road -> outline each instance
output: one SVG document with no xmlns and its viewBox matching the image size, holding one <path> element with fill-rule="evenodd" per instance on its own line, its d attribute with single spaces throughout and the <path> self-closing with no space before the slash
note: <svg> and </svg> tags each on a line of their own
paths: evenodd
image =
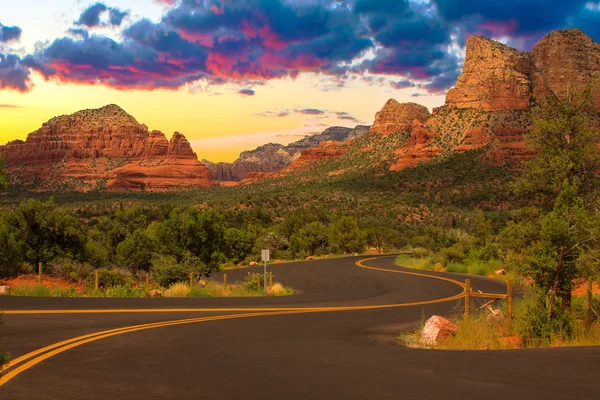
<svg viewBox="0 0 600 400">
<path fill-rule="evenodd" d="M 293 296 L 275 298 L 91 299 L 1 297 L 0 306 L 6 312 L 1 347 L 11 352 L 16 363 L 9 368 L 0 382 L 0 399 L 87 399 L 285 399 L 520 399 L 524 398 L 565 399 L 588 399 L 597 397 L 600 384 L 600 348 L 535 349 L 499 351 L 440 351 L 409 349 L 400 346 L 396 338 L 400 331 L 413 328 L 425 316 L 457 312 L 463 287 L 449 281 L 395 272 L 414 272 L 394 266 L 393 256 L 364 261 L 361 265 L 378 269 L 358 268 L 359 258 L 317 261 L 269 266 L 277 280 L 294 287 L 299 293 Z M 473 288 L 493 292 L 504 292 L 504 283 L 483 278 L 473 278 Z M 242 278 L 249 270 L 227 271 L 229 282 Z M 433 276 L 464 280 L 461 275 L 426 273 Z"/>
</svg>

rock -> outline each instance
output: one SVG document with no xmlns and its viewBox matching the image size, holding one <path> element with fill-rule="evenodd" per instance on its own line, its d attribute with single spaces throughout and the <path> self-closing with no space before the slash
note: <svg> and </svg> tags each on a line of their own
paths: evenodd
<svg viewBox="0 0 600 400">
<path fill-rule="evenodd" d="M 119 107 L 114 104 L 97 109 L 80 111 L 71 115 L 56 117 L 43 124 L 41 128 L 29 134 L 26 141 L 17 140 L 0 147 L 0 151 L 4 156 L 9 174 L 13 180 L 26 185 L 35 185 L 36 190 L 54 190 L 58 187 L 79 191 L 87 191 L 100 189 L 117 191 L 124 190 L 161 190 L 189 186 L 213 186 L 212 174 L 197 158 L 185 136 L 176 132 L 170 141 L 159 131 L 150 131 Z"/>
<path fill-rule="evenodd" d="M 600 79 L 600 45 L 578 29 L 552 32 L 539 41 L 530 53 L 524 53 L 492 40 L 481 37 L 468 38 L 465 62 L 455 87 L 447 93 L 445 106 L 434 109 L 432 117 L 413 121 L 409 128 L 406 117 L 388 110 L 399 107 L 399 103 L 389 101 L 377 116 L 371 131 L 392 132 L 401 129 L 410 136 L 407 142 L 395 152 L 397 160 L 389 169 L 397 171 L 412 167 L 437 156 L 484 149 L 481 160 L 493 165 L 521 168 L 521 161 L 530 159 L 535 155 L 523 138 L 530 132 L 533 122 L 532 106 L 540 104 L 548 93 L 548 87 L 564 98 L 567 85 L 579 91 L 588 84 Z M 597 109 L 600 110 L 600 84 L 594 88 L 594 98 Z"/>
<path fill-rule="evenodd" d="M 393 99 L 389 99 L 381 111 L 376 114 L 374 123 L 370 130 L 370 134 L 378 134 L 387 135 L 398 132 L 410 131 L 415 120 L 421 123 L 423 123 L 429 119 L 431 115 L 427 107 L 414 103 L 400 103 Z"/>
<path fill-rule="evenodd" d="M 592 81 L 600 79 L 600 45 L 579 29 L 556 30 L 542 38 L 534 47 L 531 52 L 534 67 L 532 75 L 533 94 L 538 102 L 549 94 L 548 87 L 560 96 L 564 96 L 567 84 L 573 90 L 579 91 Z M 594 99 L 596 107 L 600 108 L 600 85 L 596 85 L 594 89 Z"/>
<path fill-rule="evenodd" d="M 495 271 L 495 275 L 504 275 L 506 274 L 505 269 L 500 269 Z"/>
<path fill-rule="evenodd" d="M 504 319 L 504 315 L 501 309 L 492 309 L 490 306 L 490 312 L 491 313 L 486 316 L 486 321 L 490 323 L 492 322 L 503 321 Z"/>
<path fill-rule="evenodd" d="M 155 289 L 150 291 L 149 290 L 148 295 L 150 297 L 162 297 L 163 294 L 161 290 Z"/>
<path fill-rule="evenodd" d="M 437 345 L 446 338 L 456 334 L 457 328 L 452 322 L 440 316 L 434 315 L 426 321 L 425 325 L 421 333 L 420 342 L 420 346 L 427 347 Z"/>
<path fill-rule="evenodd" d="M 9 286 L 5 285 L 0 285 L 0 295 L 5 295 L 9 294 Z"/>
<path fill-rule="evenodd" d="M 305 258 L 305 262 L 306 261 L 314 260 L 314 256 L 309 256 Z"/>
<path fill-rule="evenodd" d="M 255 267 L 259 265 L 259 263 L 257 262 L 253 262 L 255 261 L 249 263 L 250 268 L 251 267 Z"/>
<path fill-rule="evenodd" d="M 529 108 L 532 89 L 530 76 L 532 67 L 532 61 L 530 55 L 511 48 L 499 42 L 478 36 L 470 36 L 467 42 L 466 57 L 462 72 L 457 81 L 456 87 L 448 92 L 446 98 L 446 104 L 455 106 L 459 108 L 474 108 L 487 111 L 496 110 L 520 110 Z"/>
<path fill-rule="evenodd" d="M 200 279 L 198 282 L 198 285 L 202 287 L 205 287 L 206 286 L 206 282 L 204 280 Z"/>
<path fill-rule="evenodd" d="M 330 127 L 321 133 L 307 136 L 286 146 L 279 144 L 268 143 L 251 151 L 242 152 L 237 160 L 232 163 L 212 163 L 206 160 L 202 160 L 212 172 L 215 180 L 240 182 L 248 179 L 265 179 L 269 173 L 276 173 L 284 169 L 300 158 L 303 152 L 313 148 L 318 148 L 321 143 L 327 141 L 344 142 L 364 135 L 368 133 L 370 127 L 358 125 L 355 129 L 342 127 Z M 243 184 L 251 183 L 247 181 Z"/>
</svg>

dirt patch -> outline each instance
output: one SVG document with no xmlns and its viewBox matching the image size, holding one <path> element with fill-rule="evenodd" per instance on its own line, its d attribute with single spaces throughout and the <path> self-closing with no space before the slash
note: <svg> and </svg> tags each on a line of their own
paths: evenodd
<svg viewBox="0 0 600 400">
<path fill-rule="evenodd" d="M 0 285 L 6 285 L 11 288 L 22 287 L 33 287 L 39 284 L 39 279 L 38 275 L 21 275 L 16 278 L 8 280 L 0 280 Z M 82 283 L 75 283 L 61 278 L 43 277 L 42 284 L 47 287 L 51 288 L 64 289 L 68 289 L 74 285 L 77 291 L 84 291 L 86 286 Z"/>
<path fill-rule="evenodd" d="M 584 279 L 580 279 L 575 282 L 575 286 L 573 292 L 572 291 L 573 296 L 585 296 L 587 291 L 587 281 Z M 592 291 L 595 295 L 596 294 L 600 295 L 600 286 L 598 283 L 594 282 L 592 286 Z"/>
</svg>

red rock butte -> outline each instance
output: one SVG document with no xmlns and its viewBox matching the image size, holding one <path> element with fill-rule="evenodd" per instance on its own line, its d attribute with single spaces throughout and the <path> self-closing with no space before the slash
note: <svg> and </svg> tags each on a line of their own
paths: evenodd
<svg viewBox="0 0 600 400">
<path fill-rule="evenodd" d="M 17 140 L 0 147 L 0 152 L 4 155 L 8 172 L 14 184 L 33 185 L 38 191 L 64 189 L 81 191 L 102 190 L 120 191 L 125 190 L 140 190 L 157 191 L 185 187 L 214 185 L 211 172 L 198 160 L 189 143 L 183 135 L 176 131 L 170 142 L 160 131 L 149 131 L 147 126 L 139 123 L 122 109 L 114 104 L 99 109 L 83 110 L 70 115 L 53 118 L 36 131 L 30 133 L 25 141 Z"/>
<path fill-rule="evenodd" d="M 429 116 L 426 108 L 412 103 L 401 104 L 391 99 L 376 116 L 370 133 L 385 135 L 396 133 L 405 133 L 410 135 L 405 145 L 396 151 L 397 160 L 390 170 L 401 170 L 428 160 L 441 154 L 458 153 L 486 148 L 485 160 L 495 164 L 510 164 L 517 160 L 530 158 L 533 154 L 526 146 L 523 136 L 532 129 L 532 107 L 541 103 L 544 98 L 552 93 L 559 97 L 564 96 L 567 90 L 581 91 L 586 85 L 600 82 L 600 46 L 578 28 L 552 32 L 539 41 L 529 53 L 520 52 L 494 40 L 473 36 L 468 39 L 464 66 L 455 87 L 447 93 L 445 105 L 436 109 Z M 594 87 L 593 95 L 596 107 L 600 110 L 600 83 Z"/>
</svg>

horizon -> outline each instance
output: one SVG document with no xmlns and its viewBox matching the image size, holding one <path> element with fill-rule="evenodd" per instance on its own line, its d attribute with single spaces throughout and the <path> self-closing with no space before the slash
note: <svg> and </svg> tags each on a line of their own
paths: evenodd
<svg viewBox="0 0 600 400">
<path fill-rule="evenodd" d="M 544 35 L 555 29 L 580 28 L 597 42 L 600 37 L 600 2 L 562 1 L 547 10 L 539 0 L 469 3 L 456 0 L 360 0 L 320 1 L 250 0 L 234 3 L 227 1 L 164 0 L 56 1 L 52 3 L 26 0 L 4 7 L 0 22 L 0 143 L 22 139 L 53 117 L 115 103 L 152 130 L 161 130 L 169 139 L 176 130 L 186 136 L 200 160 L 232 162 L 240 153 L 270 142 L 285 145 L 333 126 L 372 125 L 374 115 L 390 97 L 402 102 L 417 102 L 431 109 L 443 104 L 446 92 L 454 84 L 463 65 L 466 37 L 479 34 L 527 52 Z M 514 16 L 511 10 L 516 6 L 531 11 Z"/>
</svg>

